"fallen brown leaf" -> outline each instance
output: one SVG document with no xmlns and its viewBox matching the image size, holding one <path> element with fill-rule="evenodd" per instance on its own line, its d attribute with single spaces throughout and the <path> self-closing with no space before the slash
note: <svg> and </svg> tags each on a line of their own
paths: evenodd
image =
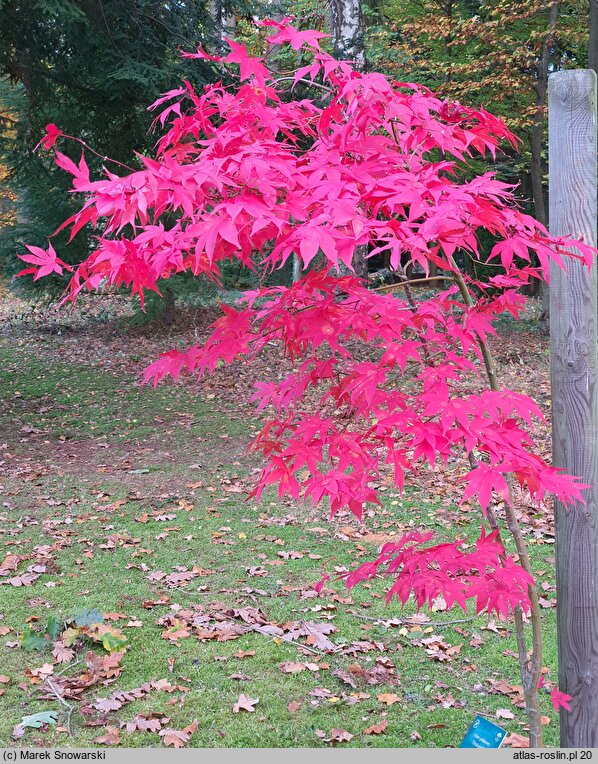
<svg viewBox="0 0 598 764">
<path fill-rule="evenodd" d="M 255 650 L 246 650 L 248 651 L 239 650 L 239 651 L 233 654 L 233 657 L 240 659 L 248 657 L 252 657 L 256 655 L 256 654 Z"/>
<path fill-rule="evenodd" d="M 338 728 L 332 728 L 329 734 L 329 738 L 325 738 L 325 742 L 327 742 L 331 745 L 341 742 L 349 742 L 354 736 L 346 730 Z"/>
<path fill-rule="evenodd" d="M 380 723 L 372 725 L 364 730 L 362 734 L 367 735 L 371 735 L 373 734 L 378 735 L 384 733 L 387 727 L 387 721 L 383 719 Z"/>
<path fill-rule="evenodd" d="M 105 734 L 101 735 L 95 739 L 95 742 L 99 744 L 111 746 L 115 745 L 119 745 L 120 741 L 120 732 L 118 728 L 111 726 L 107 726 Z"/>
<path fill-rule="evenodd" d="M 165 725 L 171 720 L 159 712 L 145 714 L 141 713 L 125 724 L 128 733 L 134 733 L 136 730 L 143 731 L 159 732 L 164 724 Z"/>
<path fill-rule="evenodd" d="M 177 730 L 170 728 L 160 730 L 158 734 L 162 737 L 163 742 L 166 747 L 171 747 L 180 748 L 184 747 L 198 726 L 198 721 L 194 720 L 191 724 L 181 730 Z"/>
<path fill-rule="evenodd" d="M 377 696 L 377 700 L 382 703 L 388 706 L 392 705 L 400 700 L 396 694 L 392 693 L 382 693 Z"/>
<path fill-rule="evenodd" d="M 514 719 L 515 715 L 510 710 L 506 709 L 498 709 L 495 714 L 498 719 Z"/>
<path fill-rule="evenodd" d="M 255 705 L 259 702 L 259 698 L 252 698 L 243 694 L 240 694 L 239 698 L 232 708 L 233 713 L 239 713 L 239 711 L 244 710 L 251 713 L 255 712 Z"/>
<path fill-rule="evenodd" d="M 529 738 L 525 736 L 520 735 L 516 733 L 512 733 L 506 737 L 504 741 L 504 745 L 508 747 L 519 748 L 528 748 L 530 744 Z"/>
</svg>

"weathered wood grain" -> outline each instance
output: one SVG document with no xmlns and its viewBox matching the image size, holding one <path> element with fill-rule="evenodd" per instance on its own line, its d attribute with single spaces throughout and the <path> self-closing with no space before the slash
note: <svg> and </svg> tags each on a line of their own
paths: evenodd
<svg viewBox="0 0 598 764">
<path fill-rule="evenodd" d="M 555 501 L 556 525 L 558 650 L 559 658 L 559 689 L 573 696 L 570 713 L 561 709 L 561 746 L 566 747 L 598 747 L 598 395 L 597 274 L 595 265 L 590 273 L 579 262 L 569 262 L 565 272 L 556 266 L 551 266 L 550 313 L 553 431 L 553 463 L 590 485 L 583 493 L 587 504 L 578 503 L 566 510 Z M 551 234 L 570 235 L 596 245 L 597 180 L 596 173 L 596 74 L 590 70 L 571 70 L 552 74 L 549 79 L 549 217 Z"/>
</svg>

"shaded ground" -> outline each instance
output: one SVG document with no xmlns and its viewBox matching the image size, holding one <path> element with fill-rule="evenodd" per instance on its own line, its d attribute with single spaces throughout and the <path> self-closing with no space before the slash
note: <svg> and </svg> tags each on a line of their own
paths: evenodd
<svg viewBox="0 0 598 764">
<path fill-rule="evenodd" d="M 318 596 L 312 586 L 324 570 L 341 570 L 372 554 L 379 544 L 422 522 L 442 537 L 477 536 L 478 516 L 474 508 L 455 509 L 455 476 L 428 473 L 402 498 L 389 486 L 382 486 L 385 504 L 360 526 L 347 514 L 329 523 L 325 515 L 266 496 L 260 504 L 244 500 L 257 464 L 243 454 L 257 423 L 244 401 L 251 382 L 245 369 L 224 370 L 209 382 L 162 385 L 156 391 L 138 385 L 141 369 L 161 351 L 200 338 L 210 317 L 198 314 L 177 334 L 125 332 L 117 304 L 97 310 L 93 306 L 68 316 L 5 320 L 0 346 L 0 482 L 2 486 L 0 587 L 0 745 L 91 745 L 95 744 L 218 746 L 458 746 L 475 713 L 483 713 L 515 734 L 526 734 L 512 627 L 454 612 L 419 615 L 384 606 L 384 582 L 346 592 L 338 581 Z M 531 391 L 545 405 L 548 397 L 547 354 L 541 339 L 531 332 L 505 333 L 495 345 L 504 378 L 516 391 Z M 522 506 L 538 578 L 545 593 L 546 667 L 555 677 L 553 538 L 549 520 Z M 557 717 L 544 695 L 547 743 L 557 744 Z M 25 716 L 47 711 L 39 728 L 19 725 Z M 265 358 L 257 374 L 276 374 L 277 358 Z M 102 310 L 112 319 L 107 325 L 95 320 Z"/>
</svg>

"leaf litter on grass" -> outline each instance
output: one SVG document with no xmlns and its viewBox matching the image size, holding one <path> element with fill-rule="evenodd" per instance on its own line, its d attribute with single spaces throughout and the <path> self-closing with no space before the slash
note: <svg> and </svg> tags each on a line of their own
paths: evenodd
<svg viewBox="0 0 598 764">
<path fill-rule="evenodd" d="M 111 570 L 119 581 L 119 600 L 97 610 L 112 614 L 129 641 L 124 646 L 80 635 L 74 643 L 43 631 L 46 620 L 0 625 L 13 654 L 14 681 L 2 685 L 12 704 L 21 692 L 63 711 L 55 694 L 76 707 L 75 738 L 101 726 L 101 744 L 118 746 L 120 735 L 159 735 L 167 745 L 192 744 L 203 734 L 200 727 L 191 732 L 194 711 L 186 719 L 179 698 L 192 698 L 194 684 L 172 675 L 191 648 L 212 656 L 210 645 L 221 645 L 229 661 L 238 660 L 249 643 L 260 668 L 275 686 L 278 675 L 289 689 L 280 712 L 296 718 L 364 704 L 369 710 L 390 708 L 399 715 L 457 708 L 464 698 L 477 710 L 499 711 L 508 697 L 517 725 L 524 724 L 515 662 L 509 665 L 508 681 L 486 667 L 487 677 L 469 668 L 488 651 L 511 637 L 502 624 L 477 624 L 475 632 L 455 626 L 460 639 L 450 639 L 445 629 L 426 630 L 429 616 L 397 615 L 379 609 L 384 587 L 364 588 L 348 598 L 331 586 L 318 595 L 305 582 L 315 578 L 305 564 L 325 566 L 331 557 L 340 572 L 410 526 L 409 501 L 389 491 L 386 506 L 366 516 L 366 526 L 349 525 L 342 514 L 331 524 L 284 501 L 240 509 L 240 499 L 252 480 L 230 453 L 241 455 L 255 416 L 241 401 L 252 380 L 225 368 L 200 393 L 227 406 L 226 417 L 205 407 L 195 415 L 185 409 L 198 391 L 188 382 L 165 388 L 153 397 L 144 389 L 129 395 L 144 360 L 156 355 L 161 338 L 135 338 L 115 360 L 97 350 L 84 334 L 44 340 L 33 372 L 25 371 L 27 346 L 39 340 L 37 328 L 26 334 L 20 352 L 9 351 L 9 367 L 22 381 L 6 389 L 5 413 L 23 426 L 0 453 L 0 477 L 8 485 L 7 530 L 9 546 L 0 565 L 0 582 L 13 592 L 27 616 L 40 612 L 60 614 L 61 589 L 93 599 L 95 582 L 85 583 L 86 571 Z M 454 510 L 455 475 L 426 472 L 418 476 L 417 499 L 426 522 L 445 528 L 470 522 L 466 512 Z M 129 661 L 157 642 L 168 679 L 153 665 L 140 683 L 127 681 Z M 551 521 L 524 507 L 527 535 L 539 548 L 553 541 Z M 337 719 L 323 739 L 325 744 L 349 743 L 365 734 L 362 724 L 348 729 Z M 251 683 L 245 697 L 253 698 L 256 680 L 223 667 L 222 677 Z M 544 385 L 544 368 L 526 372 L 518 385 Z M 164 698 L 175 700 L 169 711 L 137 707 Z M 446 727 L 430 724 L 423 737 L 441 740 Z M 23 654 L 19 638 L 27 632 L 38 646 Z M 217 428 L 230 416 L 232 437 L 218 438 Z M 160 433 L 152 442 L 137 436 L 144 425 Z M 263 370 L 275 375 L 281 359 L 267 357 Z M 275 698 L 268 701 L 258 689 L 266 716 L 274 710 Z M 88 385 L 98 415 L 89 416 L 90 400 L 82 385 Z M 242 640 L 237 656 L 222 643 Z M 145 620 L 138 616 L 156 608 L 167 611 Z M 376 699 L 383 694 L 399 698 L 389 706 Z M 503 694 L 496 687 L 501 680 L 511 689 Z M 392 724 L 383 733 L 394 743 Z M 37 728 L 50 735 L 56 724 Z M 364 622 L 347 611 L 372 617 Z M 302 666 L 285 673 L 279 666 Z M 548 604 L 553 589 L 543 589 Z M 166 464 L 182 469 L 164 472 Z M 141 631 L 139 642 L 129 629 Z M 118 411 L 119 399 L 129 410 Z M 35 400 L 35 384 L 43 391 Z M 78 363 L 84 373 L 72 374 Z"/>
</svg>

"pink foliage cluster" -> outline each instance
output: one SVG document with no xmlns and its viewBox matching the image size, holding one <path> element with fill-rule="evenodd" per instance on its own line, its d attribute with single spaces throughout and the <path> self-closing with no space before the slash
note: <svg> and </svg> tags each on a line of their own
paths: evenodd
<svg viewBox="0 0 598 764">
<path fill-rule="evenodd" d="M 398 543 L 388 543 L 383 546 L 377 559 L 363 564 L 346 576 L 346 588 L 351 588 L 362 581 L 377 576 L 382 565 L 385 569 L 383 573 L 396 579 L 386 595 L 387 603 L 395 596 L 404 605 L 412 595 L 418 608 L 427 603 L 430 607 L 440 595 L 444 600 L 448 610 L 456 604 L 466 611 L 468 598 L 476 600 L 476 613 L 484 612 L 501 616 L 521 604 L 526 611 L 529 605 L 528 589 L 533 583 L 532 577 L 517 564 L 512 556 L 507 556 L 496 530 L 487 535 L 483 530 L 472 551 L 464 551 L 462 541 L 425 546 L 433 537 L 433 533 L 410 532 L 404 535 Z"/>
<path fill-rule="evenodd" d="M 530 430 L 533 417 L 543 416 L 534 402 L 526 396 L 509 391 L 480 390 L 464 393 L 465 376 L 478 371 L 468 352 L 477 350 L 477 338 L 493 331 L 490 320 L 499 311 L 496 298 L 466 310 L 450 290 L 418 304 L 416 313 L 407 303 L 369 290 L 351 276 L 337 277 L 326 271 L 313 271 L 291 288 L 276 287 L 246 294 L 247 307 L 239 310 L 227 306 L 207 342 L 184 351 L 171 351 L 148 367 L 145 378 L 157 381 L 168 373 L 176 377 L 184 370 L 201 374 L 242 355 L 254 356 L 269 342 L 278 342 L 295 364 L 294 371 L 278 382 L 258 382 L 255 397 L 259 408 L 273 412 L 254 443 L 268 461 L 255 492 L 259 496 L 266 485 L 276 484 L 279 496 L 308 497 L 316 504 L 328 498 L 332 514 L 347 507 L 361 520 L 364 503 L 378 501 L 371 483 L 379 480 L 381 464 L 391 465 L 395 484 L 402 489 L 407 473 L 449 462 L 450 457 L 475 451 L 487 457 L 465 475 L 464 501 L 477 494 L 484 511 L 494 490 L 508 501 L 505 475 L 512 472 L 538 503 L 552 490 L 565 501 L 580 495 L 576 483 L 534 454 Z M 509 296 L 516 308 L 520 296 L 511 292 Z M 309 398 L 315 405 L 305 406 Z"/>
<path fill-rule="evenodd" d="M 200 51 L 188 55 L 239 67 L 237 88 L 212 85 L 198 93 L 188 81 L 153 104 L 160 135 L 154 157 L 138 155 L 139 169 L 91 180 L 83 155 L 77 164 L 57 150 L 55 162 L 73 176 L 73 190 L 86 196 L 81 210 L 62 225 L 74 234 L 88 224 L 98 232 L 94 252 L 73 271 L 68 298 L 103 284 L 123 285 L 140 296 L 174 274 L 188 272 L 218 281 L 223 261 L 236 260 L 264 276 L 296 255 L 309 272 L 291 288 L 275 287 L 248 292 L 238 308 L 225 307 L 207 342 L 183 351 L 169 351 L 147 369 L 147 381 L 187 371 L 202 374 L 242 356 L 254 357 L 267 343 L 279 345 L 294 367 L 284 379 L 257 383 L 255 401 L 268 418 L 255 443 L 267 461 L 254 494 L 273 484 L 280 495 L 329 502 L 332 514 L 345 507 L 361 519 L 365 503 L 379 501 L 374 486 L 388 464 L 400 489 L 409 474 L 475 453 L 476 461 L 463 477 L 465 501 L 477 496 L 484 512 L 494 492 L 508 502 L 506 475 L 512 474 L 537 503 L 553 492 L 565 503 L 581 498 L 579 485 L 535 454 L 531 420 L 542 415 L 532 400 L 512 391 L 491 391 L 481 382 L 479 341 L 494 333 L 493 320 L 505 313 L 517 316 L 523 304 L 520 287 L 543 275 L 552 259 L 562 264 L 571 241 L 550 237 L 544 227 L 516 206 L 511 188 L 489 173 L 468 179 L 462 168 L 474 155 L 495 155 L 501 141 L 517 143 L 503 123 L 487 112 L 443 101 L 422 87 L 390 81 L 379 73 L 361 73 L 321 49 L 319 32 L 299 32 L 286 22 L 267 21 L 269 45 L 290 45 L 306 63 L 293 74 L 294 85 L 313 84 L 317 97 L 291 100 L 263 59 L 250 56 L 242 44 L 231 42 L 231 52 L 222 58 Z M 495 534 L 482 535 L 473 550 L 464 553 L 458 543 L 426 547 L 427 537 L 411 533 L 350 576 L 351 583 L 383 567 L 397 579 L 390 592 L 404 602 L 412 592 L 419 606 L 441 593 L 451 605 L 475 596 L 478 608 L 506 615 L 517 603 L 527 607 L 528 575 L 503 551 Z M 352 275 L 338 275 L 339 266 L 351 270 L 356 247 L 367 244 L 370 255 L 385 252 L 394 271 L 413 263 L 427 271 L 432 263 L 449 275 L 459 272 L 453 256 L 481 258 L 480 234 L 493 241 L 489 262 L 498 265 L 495 276 L 465 283 L 475 302 L 466 307 L 455 286 L 415 305 L 391 295 L 371 291 Z M 65 267 L 51 247 L 46 252 L 32 248 L 25 258 L 38 276 Z M 41 143 L 49 150 L 62 135 L 53 124 Z M 596 253 L 577 242 L 579 256 L 589 263 Z"/>
</svg>

